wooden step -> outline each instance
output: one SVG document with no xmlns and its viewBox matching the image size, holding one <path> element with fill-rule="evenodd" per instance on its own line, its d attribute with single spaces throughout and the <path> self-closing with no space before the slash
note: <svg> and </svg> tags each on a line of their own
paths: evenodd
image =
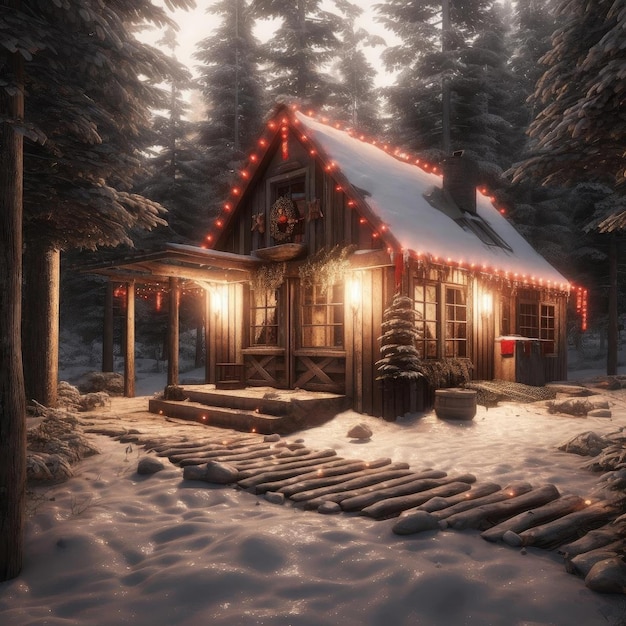
<svg viewBox="0 0 626 626">
<path fill-rule="evenodd" d="M 149 411 L 157 414 L 200 422 L 214 426 L 247 432 L 289 434 L 293 432 L 322 424 L 347 408 L 348 400 L 344 395 L 296 390 L 276 390 L 268 388 L 249 388 L 234 390 L 221 390 L 212 385 L 191 385 L 183 387 L 184 401 L 153 399 L 149 400 Z"/>
<path fill-rule="evenodd" d="M 194 402 L 181 402 L 149 399 L 149 411 L 156 414 L 188 420 L 222 428 L 227 428 L 243 432 L 252 432 L 262 434 L 287 434 L 303 428 L 293 421 L 293 416 L 278 416 L 227 407 L 211 406 Z"/>
</svg>

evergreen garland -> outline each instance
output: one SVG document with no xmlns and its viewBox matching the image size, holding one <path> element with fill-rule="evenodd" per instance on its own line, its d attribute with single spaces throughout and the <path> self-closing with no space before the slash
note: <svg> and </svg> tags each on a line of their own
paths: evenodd
<svg viewBox="0 0 626 626">
<path fill-rule="evenodd" d="M 255 292 L 276 292 L 283 284 L 286 271 L 286 263 L 279 263 L 281 264 L 263 265 L 257 269 L 251 282 L 251 286 Z"/>
<path fill-rule="evenodd" d="M 356 246 L 353 245 L 347 246 L 338 245 L 329 250 L 322 247 L 314 256 L 307 259 L 299 268 L 299 275 L 302 286 L 306 288 L 310 287 L 314 284 L 320 284 L 323 295 L 336 284 L 342 281 L 350 266 L 348 257 L 354 250 Z"/>
</svg>

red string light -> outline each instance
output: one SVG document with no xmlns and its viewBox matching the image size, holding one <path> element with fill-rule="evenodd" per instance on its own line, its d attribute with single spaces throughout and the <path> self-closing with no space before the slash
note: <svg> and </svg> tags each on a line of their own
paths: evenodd
<svg viewBox="0 0 626 626">
<path fill-rule="evenodd" d="M 410 161 L 421 168 L 424 172 L 440 175 L 440 168 L 436 165 L 425 162 L 418 158 L 414 158 L 399 148 L 393 149 L 387 144 L 380 144 L 374 139 L 369 140 L 362 134 L 357 137 L 362 141 L 366 141 L 405 162 Z M 287 116 L 283 115 L 280 120 L 274 119 L 267 122 L 267 128 L 275 133 L 280 127 L 281 139 L 281 150 L 283 159 L 288 158 L 288 140 L 289 126 L 299 124 L 300 120 L 294 116 Z M 477 190 L 484 196 L 488 198 L 494 206 L 502 215 L 506 214 L 506 207 L 495 207 L 496 198 L 483 186 Z M 482 264 L 482 273 L 491 273 L 496 277 L 503 276 L 508 279 L 508 272 L 503 272 L 496 268 L 491 269 Z M 333 123 L 332 127 L 338 130 L 342 130 L 353 136 L 351 129 L 344 127 L 339 123 Z M 335 161 L 331 161 L 324 166 L 325 171 L 330 172 L 338 168 Z M 265 149 L 271 143 L 267 138 L 263 137 L 258 140 L 258 145 Z M 231 194 L 236 197 L 240 197 L 243 193 L 241 187 L 232 187 Z M 223 205 L 223 212 L 230 213 L 234 208 L 234 203 L 228 202 Z M 245 169 L 240 172 L 242 178 L 247 181 L 252 177 L 249 169 Z M 250 163 L 258 163 L 260 156 L 253 152 L 248 159 Z M 529 279 L 534 284 L 544 285 L 544 280 L 533 276 Z M 299 138 L 303 143 L 308 142 L 309 138 L 306 133 L 300 133 Z M 354 199 L 348 198 L 347 207 L 353 207 L 357 205 Z M 205 239 L 210 245 L 214 240 L 213 234 L 209 233 Z M 215 223 L 220 228 L 224 225 L 225 221 L 219 217 Z M 312 147 L 309 151 L 310 156 L 317 156 L 317 150 Z M 367 225 L 367 219 L 362 217 L 358 220 L 360 225 Z M 379 229 L 383 234 L 389 228 L 383 223 Z M 569 284 L 565 283 L 560 285 L 563 291 L 569 290 Z M 525 285 L 529 283 L 528 277 L 524 274 L 521 279 Z M 328 125 L 328 118 L 322 117 L 317 120 Z M 338 193 L 345 190 L 338 183 L 335 188 Z M 375 230 L 371 237 L 378 238 L 381 234 Z M 477 267 L 476 263 L 470 263 L 469 267 L 474 271 Z M 431 261 L 439 262 L 439 256 L 432 256 Z M 290 105 L 291 111 L 297 111 L 297 105 Z M 420 251 L 414 254 L 419 258 L 424 254 Z M 459 267 L 463 266 L 464 260 L 456 262 Z M 308 111 L 308 117 L 314 117 L 314 112 Z M 447 263 L 454 265 L 455 261 L 450 258 Z M 515 281 L 520 280 L 519 274 L 515 274 Z M 552 287 L 552 281 L 547 281 L 548 286 Z"/>
</svg>

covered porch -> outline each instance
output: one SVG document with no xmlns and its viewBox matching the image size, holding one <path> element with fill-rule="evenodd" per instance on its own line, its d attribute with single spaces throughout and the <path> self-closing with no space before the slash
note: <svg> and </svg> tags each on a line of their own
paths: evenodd
<svg viewBox="0 0 626 626">
<path fill-rule="evenodd" d="M 236 298 L 228 296 L 250 280 L 251 272 L 262 262 L 255 257 L 168 243 L 165 248 L 156 252 L 138 253 L 110 262 L 84 266 L 81 271 L 107 277 L 103 325 L 102 372 L 114 371 L 114 305 L 116 296 L 123 298 L 123 326 L 121 352 L 124 358 L 124 397 L 135 397 L 135 363 L 136 296 L 138 289 L 148 289 L 158 295 L 164 294 L 168 309 L 167 338 L 167 385 L 179 385 L 179 366 L 181 294 L 190 287 L 200 290 L 206 352 L 204 382 L 217 381 L 221 376 L 232 377 L 232 372 L 221 365 L 232 362 L 231 354 L 242 346 L 232 346 L 226 350 L 208 339 L 225 335 L 224 331 L 242 316 Z"/>
</svg>

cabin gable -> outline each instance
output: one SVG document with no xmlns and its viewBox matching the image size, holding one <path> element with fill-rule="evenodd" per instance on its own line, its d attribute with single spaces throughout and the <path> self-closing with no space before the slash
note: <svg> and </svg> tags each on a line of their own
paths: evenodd
<svg viewBox="0 0 626 626">
<path fill-rule="evenodd" d="M 290 123 L 281 127 L 270 140 L 262 140 L 263 154 L 257 157 L 259 164 L 249 181 L 243 178 L 245 186 L 233 188 L 233 198 L 226 203 L 227 208 L 215 222 L 220 231 L 212 248 L 239 254 L 254 254 L 257 250 L 287 243 L 303 243 L 307 255 L 313 255 L 321 249 L 352 245 L 359 249 L 381 249 L 388 243 L 372 225 L 376 219 L 367 205 L 358 200 L 363 197 L 363 192 L 352 187 L 340 172 L 331 172 L 319 157 L 319 151 L 302 137 L 301 133 Z M 296 223 L 283 234 L 272 233 L 273 214 L 272 209 L 280 197 L 290 198 Z"/>
</svg>

